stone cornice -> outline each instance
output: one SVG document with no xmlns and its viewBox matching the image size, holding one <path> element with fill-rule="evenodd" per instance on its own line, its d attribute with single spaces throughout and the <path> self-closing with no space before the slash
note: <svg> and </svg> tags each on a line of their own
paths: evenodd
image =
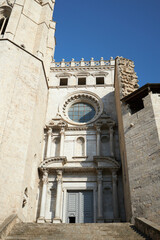
<svg viewBox="0 0 160 240">
<path fill-rule="evenodd" d="M 78 67 L 63 67 L 65 68 L 57 67 L 52 67 L 51 65 L 50 71 L 53 72 L 64 72 L 79 71 L 95 71 L 99 70 L 97 71 L 106 70 L 114 69 L 114 65 L 109 65 L 107 66 L 97 66 L 91 67 L 93 66 L 81 67 L 82 66 Z"/>
</svg>

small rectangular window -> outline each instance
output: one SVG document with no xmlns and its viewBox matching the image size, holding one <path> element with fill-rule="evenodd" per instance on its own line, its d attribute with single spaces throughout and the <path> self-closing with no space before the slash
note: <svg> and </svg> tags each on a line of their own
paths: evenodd
<svg viewBox="0 0 160 240">
<path fill-rule="evenodd" d="M 60 81 L 60 86 L 67 86 L 68 82 L 68 78 L 61 78 Z"/>
<path fill-rule="evenodd" d="M 86 78 L 78 78 L 78 85 L 86 85 Z"/>
<path fill-rule="evenodd" d="M 144 107 L 143 100 L 142 99 L 138 99 L 138 101 L 133 102 L 130 104 L 129 104 L 131 112 L 131 114 L 133 114 L 143 109 Z"/>
<path fill-rule="evenodd" d="M 96 77 L 96 83 L 97 85 L 102 84 L 104 84 L 104 77 Z"/>
</svg>

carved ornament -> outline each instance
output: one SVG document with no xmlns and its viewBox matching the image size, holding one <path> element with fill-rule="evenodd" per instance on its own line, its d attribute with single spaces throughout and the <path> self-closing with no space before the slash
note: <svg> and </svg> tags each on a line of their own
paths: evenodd
<svg viewBox="0 0 160 240">
<path fill-rule="evenodd" d="M 92 122 L 96 121 L 98 117 L 102 114 L 103 110 L 103 105 L 102 101 L 96 94 L 86 91 L 79 91 L 68 95 L 63 101 L 60 106 L 60 112 L 63 119 L 65 119 L 65 121 L 73 125 L 86 125 L 91 123 Z M 69 117 L 68 115 L 68 111 L 72 104 L 77 103 L 79 102 L 84 102 L 90 104 L 94 107 L 95 111 L 95 115 L 91 120 L 86 123 L 81 123 L 72 121 Z"/>
<path fill-rule="evenodd" d="M 48 169 L 50 166 L 48 166 L 54 163 L 58 163 L 58 162 L 63 164 L 61 165 L 65 165 L 67 161 L 67 159 L 64 155 L 64 158 L 63 156 L 61 157 L 53 157 L 44 159 L 44 161 L 40 164 L 40 168 L 45 169 L 43 168 L 47 169 L 46 168 Z"/>
</svg>

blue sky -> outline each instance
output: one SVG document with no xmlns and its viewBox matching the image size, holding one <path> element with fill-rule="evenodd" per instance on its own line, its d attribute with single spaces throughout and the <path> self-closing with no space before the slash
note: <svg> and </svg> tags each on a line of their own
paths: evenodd
<svg viewBox="0 0 160 240">
<path fill-rule="evenodd" d="M 58 63 L 63 57 L 66 61 L 70 61 L 73 57 L 77 62 L 83 57 L 86 61 L 94 57 L 95 60 L 99 60 L 102 57 L 107 60 L 111 57 L 122 56 L 130 59 L 135 62 L 135 70 L 138 76 L 140 86 L 141 86 L 147 83 L 160 83 L 159 71 L 160 47 L 160 0 L 56 0 L 54 15 L 54 19 L 57 23 L 56 32 L 56 42 L 55 59 Z"/>
</svg>

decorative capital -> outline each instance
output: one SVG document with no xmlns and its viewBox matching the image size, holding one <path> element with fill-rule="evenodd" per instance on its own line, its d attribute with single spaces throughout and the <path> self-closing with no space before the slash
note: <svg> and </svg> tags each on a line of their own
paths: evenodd
<svg viewBox="0 0 160 240">
<path fill-rule="evenodd" d="M 48 182 L 48 171 L 49 170 L 45 169 L 43 171 L 43 176 L 42 180 L 44 184 L 47 184 Z"/>
<path fill-rule="evenodd" d="M 63 126 L 60 131 L 60 134 L 65 134 L 65 128 Z"/>
<path fill-rule="evenodd" d="M 63 171 L 62 170 L 58 170 L 56 171 L 57 173 L 57 178 L 56 179 L 58 183 L 62 183 L 62 175 Z"/>
<path fill-rule="evenodd" d="M 101 126 L 100 125 L 98 126 L 97 124 L 96 129 L 96 133 L 99 134 L 101 133 Z"/>
<path fill-rule="evenodd" d="M 113 133 L 114 131 L 114 125 L 110 125 L 109 128 L 110 133 Z"/>
<path fill-rule="evenodd" d="M 113 183 L 117 183 L 117 172 L 116 171 L 112 171 L 112 179 Z"/>
<path fill-rule="evenodd" d="M 103 179 L 102 170 L 97 170 L 97 182 L 100 183 L 101 183 Z"/>
<path fill-rule="evenodd" d="M 49 128 L 47 132 L 49 136 L 50 135 L 52 134 L 52 128 Z"/>
</svg>

